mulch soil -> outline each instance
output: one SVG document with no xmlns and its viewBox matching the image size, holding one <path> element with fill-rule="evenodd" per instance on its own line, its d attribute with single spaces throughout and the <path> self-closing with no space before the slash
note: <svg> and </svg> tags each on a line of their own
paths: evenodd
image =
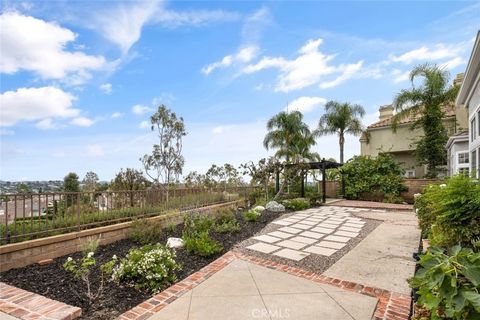
<svg viewBox="0 0 480 320">
<path fill-rule="evenodd" d="M 72 256 L 74 259 L 82 257 L 80 252 L 54 259 L 53 263 L 42 266 L 35 264 L 5 272 L 0 274 L 0 281 L 68 304 L 82 308 L 82 319 L 113 319 L 151 297 L 150 293 L 140 291 L 132 287 L 122 286 L 109 281 L 105 283 L 104 294 L 91 305 L 83 293 L 87 291 L 83 282 L 74 278 L 72 274 L 64 270 L 62 266 L 68 256 Z M 222 244 L 224 248 L 222 252 L 214 256 L 205 258 L 188 253 L 182 249 L 176 251 L 176 261 L 182 265 L 182 269 L 176 272 L 178 282 L 205 266 L 234 247 L 234 245 L 252 236 L 260 231 L 270 222 L 279 216 L 279 214 L 265 211 L 257 222 L 244 222 L 241 213 L 237 212 L 236 216 L 241 226 L 241 231 L 234 233 L 217 233 L 213 231 L 211 236 Z M 95 255 L 98 266 L 108 261 L 115 255 L 120 259 L 126 256 L 130 249 L 140 246 L 128 238 L 111 244 L 100 246 Z M 168 237 L 181 237 L 183 225 L 178 225 L 175 230 L 163 233 L 157 242 L 165 244 Z M 100 271 L 96 268 L 91 274 L 94 291 L 100 280 Z"/>
</svg>

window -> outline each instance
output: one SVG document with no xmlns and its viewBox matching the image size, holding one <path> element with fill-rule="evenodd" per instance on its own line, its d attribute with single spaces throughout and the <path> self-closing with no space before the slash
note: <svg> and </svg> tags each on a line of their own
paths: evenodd
<svg viewBox="0 0 480 320">
<path fill-rule="evenodd" d="M 462 175 L 469 176 L 469 168 L 460 168 L 458 171 L 458 173 Z"/>
<path fill-rule="evenodd" d="M 462 153 L 458 153 L 457 159 L 457 163 L 460 164 L 468 164 L 469 162 L 469 153 L 467 152 L 460 152 Z"/>
<path fill-rule="evenodd" d="M 475 150 L 473 151 L 472 151 L 470 159 L 471 159 L 471 172 L 473 173 L 477 172 L 477 151 Z"/>
<path fill-rule="evenodd" d="M 415 170 L 406 170 L 405 173 L 405 177 L 408 178 L 414 178 L 415 176 Z"/>
<path fill-rule="evenodd" d="M 477 135 L 475 116 L 471 121 L 470 125 L 471 135 L 471 141 L 474 141 Z"/>
</svg>

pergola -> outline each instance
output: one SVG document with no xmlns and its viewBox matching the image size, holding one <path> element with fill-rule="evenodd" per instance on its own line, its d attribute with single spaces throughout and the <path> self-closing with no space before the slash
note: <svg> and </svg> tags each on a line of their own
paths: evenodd
<svg viewBox="0 0 480 320">
<path fill-rule="evenodd" d="M 286 164 L 285 167 L 289 167 L 300 166 L 302 167 L 301 191 L 301 196 L 304 197 L 305 195 L 305 182 L 304 175 L 306 171 L 313 170 L 321 170 L 322 174 L 322 202 L 325 203 L 326 201 L 326 170 L 331 169 L 338 168 L 342 166 L 342 164 L 333 161 L 325 160 L 324 157 L 321 161 L 296 164 Z M 276 192 L 280 191 L 280 182 L 279 171 L 276 174 Z M 343 188 L 343 178 L 342 180 L 342 190 Z"/>
</svg>

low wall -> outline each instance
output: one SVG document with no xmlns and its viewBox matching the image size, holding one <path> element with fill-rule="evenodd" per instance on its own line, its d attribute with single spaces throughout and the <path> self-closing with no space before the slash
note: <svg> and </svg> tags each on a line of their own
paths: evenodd
<svg viewBox="0 0 480 320">
<path fill-rule="evenodd" d="M 90 239 L 99 239 L 101 245 L 112 243 L 119 240 L 127 238 L 132 221 L 122 223 L 75 232 L 32 240 L 0 246 L 0 272 L 22 267 L 47 259 L 52 259 L 76 252 L 81 250 L 83 244 Z M 243 201 L 239 200 L 179 213 L 163 215 L 150 218 L 151 220 L 160 221 L 162 228 L 170 224 L 180 224 L 183 220 L 184 213 L 200 211 L 206 214 L 210 214 L 214 213 L 213 209 L 221 207 L 235 207 Z"/>
<path fill-rule="evenodd" d="M 424 188 L 430 184 L 439 184 L 444 183 L 444 180 L 438 179 L 405 179 L 404 181 L 404 185 L 408 188 L 407 191 L 401 193 L 401 197 L 408 203 L 413 203 L 414 201 L 414 194 L 422 192 Z"/>
<path fill-rule="evenodd" d="M 407 191 L 401 193 L 401 197 L 408 203 L 414 203 L 414 194 L 422 192 L 424 188 L 430 184 L 439 184 L 445 182 L 440 179 L 404 179 L 403 184 L 407 187 Z M 341 196 L 341 182 L 337 181 L 326 181 L 326 193 L 327 197 L 332 198 L 337 198 Z"/>
</svg>

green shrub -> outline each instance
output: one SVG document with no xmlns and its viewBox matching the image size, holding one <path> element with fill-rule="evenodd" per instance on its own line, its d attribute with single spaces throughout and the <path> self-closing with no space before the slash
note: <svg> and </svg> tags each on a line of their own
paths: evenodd
<svg viewBox="0 0 480 320">
<path fill-rule="evenodd" d="M 200 233 L 193 236 L 182 236 L 185 243 L 185 247 L 187 251 L 203 257 L 208 257 L 213 255 L 223 250 L 223 246 L 218 242 L 214 240 L 209 236 L 208 232 L 205 231 Z"/>
<path fill-rule="evenodd" d="M 255 222 L 260 218 L 261 214 L 262 213 L 252 209 L 243 213 L 243 217 L 245 221 L 250 222 Z"/>
<path fill-rule="evenodd" d="M 419 219 L 419 223 L 423 233 L 428 236 L 431 241 L 432 245 L 447 247 L 459 244 L 463 246 L 478 250 L 478 243 L 480 240 L 480 184 L 476 181 L 463 175 L 457 175 L 447 180 L 446 184 L 427 187 L 423 195 L 416 198 L 415 205 Z"/>
<path fill-rule="evenodd" d="M 299 211 L 304 210 L 310 208 L 310 202 L 308 199 L 304 198 L 296 198 L 294 199 L 286 200 L 282 201 L 282 203 L 285 207 L 287 209 L 295 211 Z"/>
<path fill-rule="evenodd" d="M 219 223 L 216 223 L 214 228 L 216 232 L 223 233 L 232 233 L 239 232 L 241 228 L 239 222 L 235 220 L 230 220 Z"/>
<path fill-rule="evenodd" d="M 129 233 L 129 237 L 133 238 L 133 241 L 139 244 L 143 245 L 156 243 L 163 233 L 162 229 L 162 225 L 158 222 L 147 219 L 140 219 L 134 221 L 131 226 Z"/>
<path fill-rule="evenodd" d="M 182 268 L 175 260 L 175 252 L 167 247 L 159 244 L 155 245 L 147 245 L 140 248 L 135 248 L 131 249 L 125 258 L 121 260 L 120 265 L 113 270 L 113 279 L 118 282 L 124 282 L 133 285 L 138 289 L 145 289 L 153 293 L 157 292 L 162 289 L 172 284 L 176 279 L 175 271 Z"/>
<path fill-rule="evenodd" d="M 471 249 L 455 246 L 446 254 L 442 249 L 434 247 L 430 248 L 425 255 L 422 256 L 419 262 L 421 267 L 416 274 L 410 281 L 411 287 L 417 290 L 419 297 L 417 304 L 430 311 L 431 319 L 480 319 L 480 253 L 474 253 Z"/>
<path fill-rule="evenodd" d="M 380 153 L 377 157 L 357 156 L 348 161 L 341 167 L 341 171 L 344 175 L 345 187 L 345 196 L 347 199 L 384 201 L 390 199 L 397 199 L 402 191 L 407 190 L 403 184 L 403 179 L 404 171 L 395 161 L 390 154 Z"/>
<path fill-rule="evenodd" d="M 208 233 L 214 224 L 214 220 L 207 215 L 195 214 L 191 214 L 184 217 L 184 225 L 183 234 L 184 236 L 193 237 L 202 233 L 206 232 Z"/>
<path fill-rule="evenodd" d="M 232 208 L 220 208 L 217 213 L 215 219 L 215 224 L 221 224 L 235 220 L 235 210 Z"/>
</svg>

